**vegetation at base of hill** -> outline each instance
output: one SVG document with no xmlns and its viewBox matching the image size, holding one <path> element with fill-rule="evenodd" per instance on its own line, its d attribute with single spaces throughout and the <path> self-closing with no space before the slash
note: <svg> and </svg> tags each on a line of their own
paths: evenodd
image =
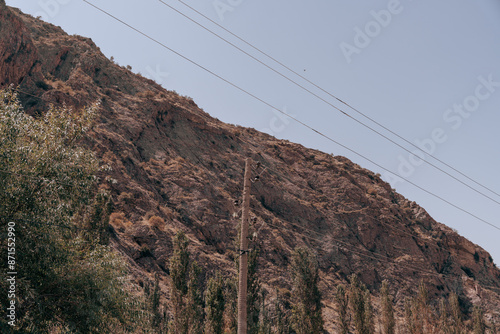
<svg viewBox="0 0 500 334">
<path fill-rule="evenodd" d="M 139 310 L 142 306 L 128 293 L 127 270 L 125 262 L 108 246 L 107 229 L 111 202 L 107 193 L 97 188 L 99 163 L 91 151 L 78 145 L 82 135 L 90 129 L 97 114 L 98 104 L 77 112 L 64 108 L 52 108 L 36 118 L 25 114 L 12 89 L 0 91 L 0 215 L 2 240 L 7 240 L 8 222 L 16 223 L 10 231 L 15 240 L 15 265 L 12 271 L 16 271 L 15 299 L 7 297 L 8 288 L 6 264 L 9 252 L 13 252 L 13 243 L 2 242 L 0 248 L 3 269 L 0 273 L 1 326 L 3 331 L 25 333 L 109 333 L 130 332 L 134 331 L 136 316 L 130 312 Z M 11 300 L 15 300 L 15 327 L 9 325 L 6 310 Z"/>
</svg>

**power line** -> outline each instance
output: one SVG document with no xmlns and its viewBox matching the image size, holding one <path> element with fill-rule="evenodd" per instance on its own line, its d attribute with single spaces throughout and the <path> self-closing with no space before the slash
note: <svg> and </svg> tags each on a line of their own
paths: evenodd
<svg viewBox="0 0 500 334">
<path fill-rule="evenodd" d="M 499 193 L 484 185 L 476 181 L 462 172 L 428 152 L 426 152 L 418 146 L 413 143 L 369 116 L 363 113 L 359 110 L 321 87 L 304 76 L 270 55 L 224 27 L 191 6 L 180 0 L 176 0 L 190 9 L 225 31 L 247 45 L 307 82 L 327 94 L 354 111 L 402 140 L 425 154 L 429 154 L 430 157 L 446 166 L 476 184 L 500 197 L 500 193 Z M 163 2 L 162 0 L 158 0 L 161 2 L 192 21 L 201 26 L 208 31 L 225 41 L 226 40 L 181 12 Z M 391 140 L 382 135 L 384 137 L 405 150 L 414 156 L 418 158 L 440 170 L 442 170 L 435 166 Z M 343 114 L 351 118 L 353 117 L 336 107 L 332 106 Z M 248 55 L 262 64 L 263 63 L 246 52 L 235 46 L 238 49 Z M 357 122 L 361 123 L 359 120 L 352 118 Z M 234 46 L 233 43 L 227 42 L 227 43 Z M 264 64 L 263 65 L 270 68 L 268 65 Z M 373 131 L 377 132 L 376 130 L 369 128 Z M 272 69 L 274 72 L 278 72 L 276 70 Z M 471 188 L 466 183 L 465 185 Z M 462 181 L 458 180 L 460 182 L 464 184 Z M 284 77 L 280 72 L 279 74 Z M 451 177 L 456 178 L 448 174 Z"/>
<path fill-rule="evenodd" d="M 397 263 L 390 258 L 381 254 L 374 253 L 368 250 L 365 250 L 371 253 L 369 254 L 363 253 L 352 248 L 353 246 L 345 242 L 335 238 L 329 236 L 330 239 L 343 245 L 343 246 L 333 244 L 333 246 L 340 250 L 342 246 L 343 247 L 355 254 L 356 254 L 362 257 L 369 258 L 376 260 L 380 262 L 387 262 L 387 263 L 403 267 L 428 275 L 437 276 L 438 278 L 445 277 L 453 278 L 459 277 L 459 275 L 453 275 L 434 272 L 421 269 L 412 265 L 406 264 Z M 300 225 L 289 222 L 287 223 L 298 227 L 305 231 L 308 231 L 324 237 L 324 235 L 320 233 L 310 229 L 308 229 Z M 303 234 L 303 236 L 309 239 L 320 243 L 324 243 L 326 241 L 320 239 Z M 478 282 L 481 286 L 499 291 L 500 291 L 500 287 L 491 286 Z M 279 227 L 272 223 L 267 223 L 278 228 L 282 228 L 283 226 Z"/>
<path fill-rule="evenodd" d="M 192 64 L 240 91 L 269 107 L 288 117 L 298 123 L 321 136 L 369 162 L 393 175 L 402 179 L 428 194 L 467 214 L 488 225 L 500 231 L 500 227 L 497 226 L 485 220 L 436 194 L 418 185 L 406 178 L 399 176 L 387 168 L 382 166 L 371 159 L 339 142 L 300 120 L 284 112 L 278 108 L 239 86 L 209 69 L 169 47 L 163 43 L 129 24 L 106 11 L 86 0 L 81 0 L 84 2 L 117 21 L 157 44 L 173 53 Z"/>
<path fill-rule="evenodd" d="M 429 242 L 430 240 L 408 232 L 403 231 L 389 223 L 377 220 L 372 217 L 375 222 L 386 226 L 400 234 L 404 235 L 424 241 Z M 38 179 L 47 180 L 47 178 L 41 176 L 33 175 L 29 175 L 0 169 L 0 172 L 9 173 L 18 176 L 22 176 L 27 177 L 33 179 Z M 186 149 L 192 153 L 193 157 L 202 165 L 202 161 L 199 158 L 189 146 L 180 136 L 178 139 L 185 144 Z M 13 90 L 18 92 L 50 103 L 51 101 L 35 95 L 33 95 L 17 88 Z M 334 212 L 335 214 L 354 213 L 359 213 L 367 208 L 362 208 L 362 209 L 345 212 Z M 55 182 L 64 185 L 73 186 L 72 184 L 60 181 L 61 180 L 49 180 L 49 181 Z M 61 227 L 65 228 L 69 228 L 68 226 L 49 223 L 45 223 L 48 225 L 52 225 Z M 277 174 L 279 174 L 275 169 L 267 165 L 265 168 L 272 171 Z M 255 208 L 251 210 L 267 215 L 267 214 L 258 209 Z M 159 238 L 149 237 L 141 237 L 141 239 L 145 238 L 148 239 L 159 240 Z M 263 219 L 263 222 L 259 229 L 260 232 L 265 222 Z M 83 229 L 73 226 L 73 228 L 83 230 Z M 340 224 L 334 222 L 330 222 L 333 224 L 340 225 Z M 435 243 L 438 243 L 433 238 L 432 241 Z M 213 225 L 220 225 L 222 223 L 217 223 Z M 216 215 L 215 216 L 222 217 L 224 216 Z M 401 252 L 399 254 L 407 254 Z M 7 218 L 4 216 L 0 216 L 0 217 Z M 212 204 L 216 204 L 213 201 Z M 34 223 L 34 221 L 28 221 Z"/>
<path fill-rule="evenodd" d="M 297 86 L 340 112 L 344 115 L 365 127 L 409 153 L 413 156 L 420 159 L 426 163 L 462 184 L 481 195 L 500 205 L 500 201 L 498 201 L 480 191 L 466 183 L 439 167 L 421 157 L 380 132 L 359 120 L 353 117 L 347 113 L 297 82 L 273 68 L 239 47 L 203 25 L 170 5 L 161 0 L 157 0 L 161 3 L 189 20 L 205 30 L 209 32 L 246 55 L 259 63 Z M 414 146 L 423 152 L 427 153 L 410 142 Z"/>
</svg>

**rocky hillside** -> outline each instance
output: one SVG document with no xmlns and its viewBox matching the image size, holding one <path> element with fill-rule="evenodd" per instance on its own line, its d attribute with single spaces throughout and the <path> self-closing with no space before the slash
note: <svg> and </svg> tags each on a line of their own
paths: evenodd
<svg viewBox="0 0 500 334">
<path fill-rule="evenodd" d="M 19 87 L 21 100 L 27 112 L 33 115 L 43 113 L 50 103 L 79 108 L 101 100 L 101 116 L 95 129 L 85 141 L 111 169 L 103 178 L 103 185 L 114 195 L 114 211 L 110 222 L 114 246 L 129 258 L 137 281 L 150 279 L 155 272 L 160 273 L 166 287 L 168 260 L 172 250 L 172 236 L 179 230 L 185 231 L 191 241 L 192 253 L 208 271 L 219 268 L 228 273 L 235 271 L 233 253 L 240 209 L 237 203 L 241 196 L 244 159 L 250 156 L 256 165 L 254 175 L 261 174 L 259 180 L 252 184 L 251 197 L 253 244 L 262 248 L 261 276 L 270 287 L 290 288 L 287 267 L 291 250 L 305 244 L 317 253 L 320 264 L 327 328 L 334 323 L 332 291 L 334 286 L 355 272 L 373 292 L 384 278 L 388 280 L 399 304 L 422 278 L 430 286 L 431 297 L 446 295 L 453 291 L 459 291 L 465 309 L 472 303 L 486 306 L 489 317 L 500 312 L 500 272 L 487 252 L 431 218 L 424 209 L 396 192 L 378 176 L 343 157 L 328 154 L 275 138 L 252 129 L 226 124 L 215 119 L 198 107 L 193 100 L 164 89 L 156 83 L 117 65 L 105 57 L 90 39 L 66 34 L 63 30 L 0 4 L 0 89 L 12 84 Z"/>
</svg>

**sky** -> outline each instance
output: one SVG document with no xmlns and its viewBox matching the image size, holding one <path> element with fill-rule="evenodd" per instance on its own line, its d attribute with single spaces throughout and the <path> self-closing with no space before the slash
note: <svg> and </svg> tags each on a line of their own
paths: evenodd
<svg viewBox="0 0 500 334">
<path fill-rule="evenodd" d="M 208 113 L 225 122 L 249 127 L 329 153 L 345 156 L 362 166 L 382 175 L 398 192 L 422 206 L 438 221 L 455 229 L 462 235 L 490 252 L 496 264 L 500 264 L 500 222 L 498 217 L 500 205 L 500 155 L 498 149 L 500 141 L 500 65 L 500 0 L 453 0 L 431 1 L 393 0 L 350 1 L 326 0 L 305 1 L 301 0 L 252 1 L 246 0 L 183 0 L 199 12 L 281 62 L 299 74 L 410 142 L 422 148 L 423 152 L 378 126 L 324 92 L 283 68 L 176 0 L 162 0 L 204 25 L 322 98 L 316 97 L 240 52 L 157 0 L 88 0 L 176 51 L 253 94 L 261 99 L 373 161 L 376 165 L 332 142 L 258 101 L 102 13 L 81 0 L 44 0 L 32 1 L 6 0 L 7 4 L 59 26 L 67 32 L 92 38 L 104 54 L 122 65 L 131 65 L 133 71 L 153 79 L 166 88 L 191 97 Z M 421 156 L 416 157 L 339 112 L 333 105 Z M 424 162 L 422 157 L 468 185 L 468 187 Z M 477 182 L 473 182 L 433 159 L 430 154 Z M 434 193 L 454 206 L 428 193 Z M 478 219 L 460 210 L 467 210 Z"/>
</svg>

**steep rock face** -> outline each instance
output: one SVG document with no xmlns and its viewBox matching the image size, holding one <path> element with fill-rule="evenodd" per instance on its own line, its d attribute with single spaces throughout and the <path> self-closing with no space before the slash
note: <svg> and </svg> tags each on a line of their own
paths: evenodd
<svg viewBox="0 0 500 334">
<path fill-rule="evenodd" d="M 37 61 L 38 57 L 30 36 L 25 26 L 20 19 L 5 7 L 5 3 L 0 3 L 0 86 L 4 86 L 8 84 L 18 85 L 28 74 L 33 74 Z"/>
<path fill-rule="evenodd" d="M 0 86 L 20 84 L 20 97 L 27 111 L 32 114 L 42 113 L 49 103 L 62 103 L 79 109 L 100 99 L 102 113 L 98 125 L 85 141 L 113 169 L 104 176 L 102 186 L 110 190 L 115 200 L 115 210 L 111 218 L 114 246 L 128 256 L 138 281 L 148 279 L 153 271 L 168 277 L 168 259 L 172 250 L 171 237 L 179 230 L 184 230 L 190 239 L 193 255 L 209 270 L 215 268 L 234 273 L 234 246 L 240 209 L 235 203 L 241 195 L 244 158 L 250 157 L 267 169 L 255 169 L 255 174 L 262 173 L 259 181 L 252 184 L 251 198 L 253 246 L 262 248 L 261 275 L 269 286 L 289 287 L 287 268 L 291 251 L 297 246 L 310 246 L 318 255 L 326 306 L 331 306 L 333 287 L 354 272 L 372 289 L 377 289 L 384 278 L 390 281 L 399 304 L 422 278 L 430 285 L 432 296 L 446 295 L 451 291 L 460 291 L 465 303 L 481 300 L 492 314 L 500 309 L 500 272 L 487 252 L 431 218 L 424 209 L 397 193 L 376 175 L 343 157 L 330 155 L 269 136 L 254 130 L 226 124 L 212 118 L 188 98 L 182 97 L 108 60 L 90 39 L 65 34 L 61 29 L 0 5 Z M 333 324 L 326 308 L 328 327 Z"/>
</svg>

